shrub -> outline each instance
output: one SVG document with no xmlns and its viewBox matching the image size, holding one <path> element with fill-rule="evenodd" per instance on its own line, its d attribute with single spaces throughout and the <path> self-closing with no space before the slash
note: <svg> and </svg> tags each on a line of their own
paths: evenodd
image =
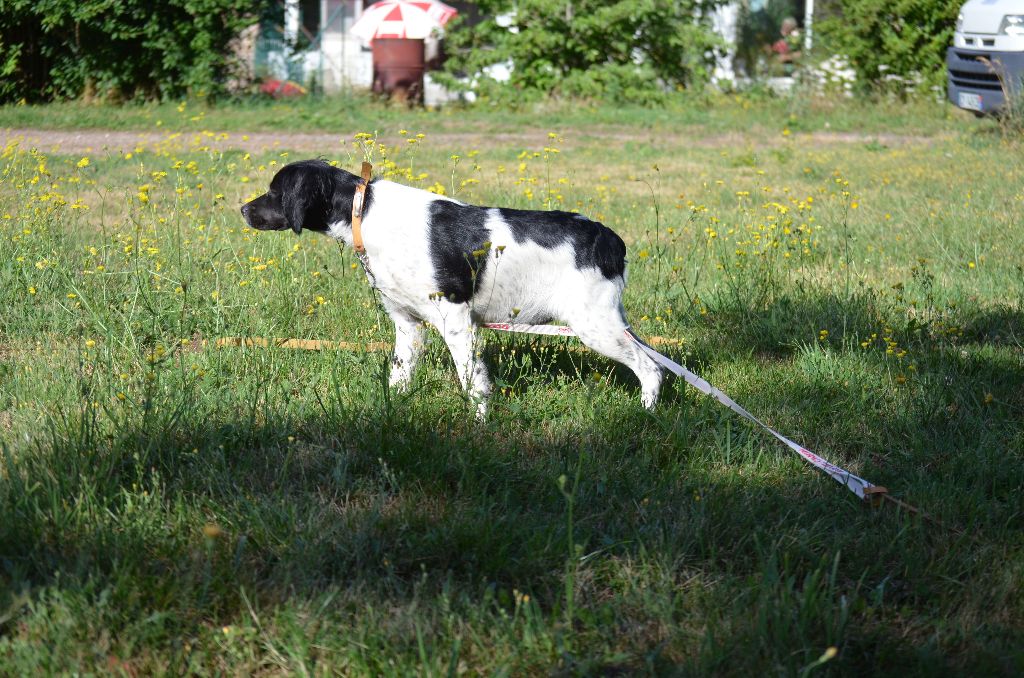
<svg viewBox="0 0 1024 678">
<path fill-rule="evenodd" d="M 944 75 L 945 51 L 952 41 L 956 18 L 963 0 L 833 0 L 828 7 L 831 17 L 819 23 L 817 29 L 823 46 L 829 51 L 846 55 L 857 74 L 858 82 L 864 87 L 884 87 L 888 83 L 895 83 L 901 92 L 911 83 L 922 89 L 939 83 Z"/>
<path fill-rule="evenodd" d="M 213 95 L 221 93 L 234 74 L 230 44 L 242 29 L 258 20 L 259 0 L 159 0 L 0 0 L 0 46 L 4 51 L 0 63 L 0 101 L 66 99 L 95 94 L 111 98 L 170 98 L 187 93 Z"/>
<path fill-rule="evenodd" d="M 485 97 L 514 100 L 550 95 L 648 102 L 659 98 L 668 90 L 703 86 L 709 79 L 714 60 L 714 50 L 722 44 L 710 27 L 710 12 L 717 3 L 711 0 L 578 0 L 556 3 L 546 0 L 482 0 L 476 4 L 487 18 L 473 27 L 459 22 L 447 33 L 448 60 L 440 77 L 452 89 L 471 90 Z M 509 81 L 501 82 L 489 74 L 488 66 L 512 63 Z"/>
</svg>

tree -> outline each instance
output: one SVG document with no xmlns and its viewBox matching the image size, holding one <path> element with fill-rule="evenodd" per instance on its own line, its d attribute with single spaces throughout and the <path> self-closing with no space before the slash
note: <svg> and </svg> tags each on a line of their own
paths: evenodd
<svg viewBox="0 0 1024 678">
<path fill-rule="evenodd" d="M 457 23 L 448 33 L 445 44 L 449 54 L 443 78 L 449 87 L 473 90 L 485 97 L 518 98 L 550 94 L 623 100 L 649 100 L 661 97 L 666 90 L 699 87 L 708 81 L 720 41 L 710 28 L 710 16 L 717 0 L 483 0 L 477 3 L 486 19 L 474 26 Z M 495 64 L 512 64 L 508 83 L 500 83 L 488 73 Z"/>
<path fill-rule="evenodd" d="M 188 92 L 214 95 L 221 91 L 232 76 L 230 43 L 244 27 L 256 22 L 263 3 L 258 0 L 11 0 L 0 0 L 0 42 L 5 52 L 0 66 L 6 75 L 0 86 L 0 101 L 75 98 L 91 90 L 100 95 L 119 97 L 168 98 Z"/>
<path fill-rule="evenodd" d="M 936 84 L 943 77 L 946 48 L 951 45 L 957 14 L 964 0 L 833 0 L 827 4 L 831 18 L 819 24 L 817 29 L 826 50 L 847 56 L 857 73 L 858 81 L 866 86 L 881 85 L 889 75 L 905 79 L 920 78 L 923 85 Z"/>
</svg>

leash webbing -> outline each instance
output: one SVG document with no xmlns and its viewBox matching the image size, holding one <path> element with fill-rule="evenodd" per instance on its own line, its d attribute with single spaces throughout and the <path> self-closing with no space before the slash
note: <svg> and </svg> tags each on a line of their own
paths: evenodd
<svg viewBox="0 0 1024 678">
<path fill-rule="evenodd" d="M 760 420 L 724 393 L 699 376 L 654 349 L 635 334 L 631 329 L 626 328 L 626 336 L 653 360 L 695 388 L 766 431 L 784 444 L 813 466 L 824 472 L 862 499 L 889 499 L 886 488 L 875 485 L 830 462 L 784 436 Z M 353 247 L 363 264 L 373 286 L 373 282 L 365 252 L 361 229 L 366 190 L 372 174 L 372 165 L 364 160 L 361 167 L 361 181 L 357 186 L 353 197 L 352 218 Z M 570 327 L 553 325 L 534 325 L 511 323 L 489 323 L 482 325 L 489 329 L 508 332 L 555 336 L 577 336 Z"/>
<path fill-rule="evenodd" d="M 688 383 L 766 430 L 793 450 L 809 463 L 827 473 L 834 479 L 874 506 L 887 502 L 911 514 L 916 515 L 941 528 L 950 531 L 959 536 L 978 542 L 974 535 L 967 534 L 961 529 L 945 523 L 917 507 L 890 495 L 885 487 L 876 485 L 854 475 L 818 456 L 786 438 L 757 419 L 725 394 L 695 374 L 656 351 L 629 330 L 628 335 L 654 359 Z M 211 342 L 196 340 L 191 346 L 192 350 L 199 350 L 208 345 L 213 345 L 217 348 L 240 347 L 273 347 L 290 349 L 321 350 L 335 349 L 367 352 L 392 349 L 392 344 L 385 342 L 364 343 L 360 342 L 290 339 L 271 339 L 256 337 L 224 337 Z M 525 325 L 502 323 L 491 323 L 483 326 L 493 330 L 555 336 L 576 336 L 570 327 L 550 325 Z"/>
<path fill-rule="evenodd" d="M 687 383 L 768 432 L 795 452 L 806 461 L 827 474 L 862 499 L 886 495 L 886 489 L 857 476 L 815 454 L 784 436 L 761 421 L 721 391 L 702 378 L 651 347 L 638 337 L 631 329 L 626 329 L 627 336 L 651 358 L 674 374 L 684 379 Z M 560 336 L 577 336 L 570 327 L 551 325 L 532 325 L 508 323 L 491 323 L 482 325 L 489 329 L 508 332 Z"/>
</svg>

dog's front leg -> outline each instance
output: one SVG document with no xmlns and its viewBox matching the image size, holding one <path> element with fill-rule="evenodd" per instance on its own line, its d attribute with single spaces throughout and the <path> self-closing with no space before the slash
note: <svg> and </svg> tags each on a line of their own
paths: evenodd
<svg viewBox="0 0 1024 678">
<path fill-rule="evenodd" d="M 395 335 L 394 350 L 391 361 L 389 380 L 389 386 L 402 390 L 408 388 L 417 362 L 424 345 L 424 329 L 422 323 L 414 317 L 391 303 L 384 302 L 385 307 L 395 326 Z"/>
<path fill-rule="evenodd" d="M 439 302 L 438 315 L 432 322 L 442 335 L 452 356 L 459 379 L 471 400 L 476 404 L 477 419 L 481 420 L 486 416 L 487 400 L 491 390 L 491 386 L 486 367 L 483 361 L 482 352 L 475 324 L 472 320 L 468 306 L 464 304 L 454 304 L 443 300 Z"/>
</svg>

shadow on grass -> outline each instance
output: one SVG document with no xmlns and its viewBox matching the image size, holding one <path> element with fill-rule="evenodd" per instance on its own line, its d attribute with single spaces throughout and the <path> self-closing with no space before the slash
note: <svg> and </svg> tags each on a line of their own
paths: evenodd
<svg viewBox="0 0 1024 678">
<path fill-rule="evenodd" d="M 711 372 L 735 362 L 743 366 L 743 378 L 729 394 L 788 430 L 809 436 L 808 446 L 820 439 L 850 459 L 869 457 L 873 466 L 897 472 L 916 464 L 920 472 L 932 472 L 948 459 L 970 460 L 963 466 L 970 466 L 979 459 L 966 450 L 984 450 L 984 457 L 999 455 L 1018 478 L 1021 464 L 1003 453 L 1021 443 L 1024 432 L 1019 415 L 1024 409 L 1023 314 L 1009 305 L 960 309 L 953 315 L 893 320 L 870 293 L 846 299 L 831 295 L 805 299 L 783 298 L 761 311 L 726 310 L 712 319 L 680 324 L 679 335 L 692 334 L 689 363 L 698 373 Z M 981 464 L 956 480 L 973 484 L 992 468 Z"/>
<path fill-rule="evenodd" d="M 345 380 L 288 387 L 248 382 L 228 402 L 210 403 L 185 388 L 114 430 L 93 407 L 52 426 L 16 463 L 6 454 L 0 565 L 11 590 L 21 586 L 73 588 L 100 581 L 131 614 L 169 613 L 182 634 L 235 619 L 247 609 L 241 592 L 252 592 L 264 607 L 314 599 L 332 590 L 358 591 L 363 603 L 346 597 L 347 612 L 358 618 L 362 604 L 417 608 L 458 592 L 464 605 L 483 606 L 497 624 L 524 591 L 535 599 L 552 637 L 577 636 L 580 650 L 636 670 L 654 654 L 656 666 L 687 665 L 699 671 L 725 665 L 802 667 L 830 644 L 842 645 L 851 672 L 892 656 L 909 667 L 1008 666 L 1019 628 L 992 621 L 988 641 L 945 630 L 944 643 L 960 645 L 948 661 L 936 647 L 915 645 L 920 628 L 936 634 L 941 619 L 972 614 L 1017 590 L 1011 582 L 993 586 L 994 568 L 978 566 L 1020 546 L 1015 490 L 1024 485 L 1024 464 L 1001 453 L 1023 437 L 1019 414 L 1024 370 L 1011 359 L 944 343 L 920 344 L 915 355 L 922 376 L 903 391 L 847 381 L 884 372 L 885 360 L 838 336 L 825 348 L 804 349 L 781 342 L 777 318 L 787 314 L 817 326 L 834 317 L 832 303 L 775 309 L 694 344 L 694 364 L 710 368 L 781 353 L 730 394 L 786 433 L 870 479 L 903 491 L 950 523 L 970 529 L 974 542 L 893 513 L 873 512 L 857 504 L 851 495 L 709 401 L 669 386 L 655 416 L 640 410 L 633 376 L 622 367 L 607 388 L 571 387 L 592 372 L 609 373 L 610 364 L 595 354 L 527 342 L 494 342 L 488 354 L 498 379 L 510 384 L 511 393 L 496 397 L 491 422 L 478 426 L 451 381 L 425 382 L 409 397 L 347 390 Z M 538 388 L 563 379 L 560 394 L 577 399 L 568 414 L 530 406 Z M 851 338 L 875 329 L 878 317 L 852 307 L 844 312 Z M 563 626 L 568 572 L 576 595 L 573 627 Z M 978 317 L 979 337 L 1006 327 L 1006 319 Z M 990 383 L 992 402 L 977 398 L 975 383 Z M 445 636 L 438 621 L 429 633 Z"/>
</svg>

